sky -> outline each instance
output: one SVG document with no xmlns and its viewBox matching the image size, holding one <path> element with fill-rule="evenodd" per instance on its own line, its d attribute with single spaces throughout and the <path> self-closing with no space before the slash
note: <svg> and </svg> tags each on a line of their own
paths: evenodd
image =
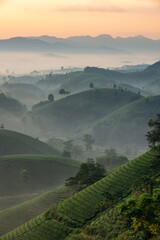
<svg viewBox="0 0 160 240">
<path fill-rule="evenodd" d="M 18 36 L 32 36 L 47 35 L 59 37 L 64 37 L 79 35 L 87 35 L 96 36 L 100 34 L 110 34 L 114 37 L 118 36 L 125 37 L 138 35 L 142 35 L 154 39 L 160 39 L 160 0 L 80 0 L 82 1 L 76 0 L 0 0 L 0 38 L 3 39 Z"/>
</svg>

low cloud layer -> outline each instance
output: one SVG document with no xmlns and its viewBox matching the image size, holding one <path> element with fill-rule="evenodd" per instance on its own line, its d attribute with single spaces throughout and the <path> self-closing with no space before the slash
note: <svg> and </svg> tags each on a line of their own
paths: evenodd
<svg viewBox="0 0 160 240">
<path fill-rule="evenodd" d="M 113 6 L 106 7 L 104 6 L 92 6 L 88 4 L 89 5 L 67 5 L 69 6 L 60 5 L 54 8 L 55 11 L 68 12 L 125 12 L 125 9 L 119 7 Z"/>
</svg>

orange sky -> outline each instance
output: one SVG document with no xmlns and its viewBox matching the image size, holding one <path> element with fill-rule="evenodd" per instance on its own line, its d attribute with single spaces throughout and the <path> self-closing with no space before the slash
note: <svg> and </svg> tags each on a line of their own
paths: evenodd
<svg viewBox="0 0 160 240">
<path fill-rule="evenodd" d="M 134 36 L 139 34 L 156 39 L 160 39 L 160 0 L 82 0 L 80 1 L 70 0 L 0 0 L 0 38 L 7 38 L 17 36 L 34 36 L 47 34 L 48 35 L 60 37 L 64 37 L 76 35 L 91 35 L 93 36 L 106 33 L 106 34 L 110 34 L 114 37 L 119 36 Z"/>
</svg>

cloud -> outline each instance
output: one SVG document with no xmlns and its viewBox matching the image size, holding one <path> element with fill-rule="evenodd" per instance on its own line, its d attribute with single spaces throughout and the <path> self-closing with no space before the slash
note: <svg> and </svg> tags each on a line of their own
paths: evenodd
<svg viewBox="0 0 160 240">
<path fill-rule="evenodd" d="M 110 6 L 106 7 L 108 6 L 97 5 L 95 6 L 88 4 L 84 5 L 59 5 L 53 9 L 56 11 L 65 12 L 126 12 L 126 10 L 122 8 L 115 6 Z"/>
</svg>

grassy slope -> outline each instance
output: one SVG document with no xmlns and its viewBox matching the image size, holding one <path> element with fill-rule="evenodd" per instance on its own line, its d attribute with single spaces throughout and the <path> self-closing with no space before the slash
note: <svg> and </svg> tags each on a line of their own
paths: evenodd
<svg viewBox="0 0 160 240">
<path fill-rule="evenodd" d="M 71 226 L 76 230 L 78 226 L 80 232 L 85 224 L 90 224 L 91 219 L 94 220 L 97 212 L 97 205 L 102 201 L 104 197 L 104 193 L 108 193 L 113 194 L 122 191 L 124 196 L 127 196 L 134 181 L 143 175 L 148 173 L 153 162 L 153 161 L 157 161 L 157 156 L 159 156 L 159 152 L 155 151 L 149 151 L 138 158 L 118 168 L 112 173 L 108 176 L 94 184 L 71 197 L 70 198 L 59 203 L 56 209 L 52 207 L 49 212 L 50 214 L 48 218 L 44 217 L 49 215 L 44 214 L 20 227 L 9 233 L 1 238 L 3 240 L 13 239 L 22 240 L 34 239 L 35 240 L 46 240 L 50 239 L 54 240 L 70 239 L 75 240 L 75 232 L 71 227 Z M 68 234 L 71 236 L 67 238 Z M 49 218 L 52 216 L 52 219 Z"/>
<path fill-rule="evenodd" d="M 64 183 L 64 182 L 68 177 L 72 176 L 77 172 L 80 165 L 80 162 L 67 158 L 57 156 L 37 155 L 12 155 L 0 157 L 0 191 L 1 195 L 8 195 L 17 193 L 21 194 L 35 192 L 45 190 L 51 187 L 56 187 Z M 20 174 L 23 169 L 28 170 L 28 182 L 24 183 L 21 181 Z"/>
<path fill-rule="evenodd" d="M 30 200 L 18 205 L 2 211 L 0 211 L 0 236 L 23 224 L 33 218 L 37 216 L 47 210 L 51 205 L 59 203 L 60 201 L 65 199 L 69 197 L 75 193 L 74 190 L 66 187 L 59 187 L 59 188 L 47 192 L 31 200 Z"/>
<path fill-rule="evenodd" d="M 22 134 L 17 132 L 6 130 L 0 129 L 0 155 L 4 155 L 21 154 L 45 154 L 60 155 L 60 152 L 52 147 L 34 138 L 27 135 Z"/>
<path fill-rule="evenodd" d="M 3 112 L 3 114 L 7 112 L 11 114 L 13 114 L 17 116 L 23 115 L 26 111 L 26 107 L 21 104 L 18 100 L 11 98 L 10 98 L 6 96 L 2 93 L 0 95 L 0 109 L 1 115 Z"/>
<path fill-rule="evenodd" d="M 39 125 L 40 123 L 41 128 L 46 129 L 50 129 L 61 132 L 67 132 L 68 134 L 72 131 L 76 131 L 79 133 L 80 129 L 87 127 L 94 121 L 108 114 L 125 105 L 130 102 L 137 100 L 142 97 L 138 95 L 127 91 L 123 91 L 115 89 L 97 89 L 83 92 L 66 97 L 52 103 L 47 104 L 37 109 L 33 112 L 32 119 L 34 122 L 34 118 L 40 118 Z M 38 124 L 38 120 L 36 120 L 36 125 Z"/>
<path fill-rule="evenodd" d="M 129 104 L 125 106 L 103 118 L 98 122 L 95 123 L 91 128 L 93 129 L 94 135 L 97 140 L 103 140 L 104 143 L 107 143 L 113 146 L 113 144 L 117 145 L 134 144 L 140 145 L 144 145 L 145 139 L 145 134 L 149 128 L 147 123 L 149 119 L 155 117 L 156 113 L 160 111 L 160 96 L 144 98 Z"/>
<path fill-rule="evenodd" d="M 19 100 L 19 101 L 28 106 L 28 105 L 31 106 L 39 101 L 44 99 L 44 94 L 42 90 L 37 86 L 31 84 L 21 83 L 7 83 L 9 84 L 4 84 L 2 87 L 3 92 L 8 96 Z"/>
</svg>

